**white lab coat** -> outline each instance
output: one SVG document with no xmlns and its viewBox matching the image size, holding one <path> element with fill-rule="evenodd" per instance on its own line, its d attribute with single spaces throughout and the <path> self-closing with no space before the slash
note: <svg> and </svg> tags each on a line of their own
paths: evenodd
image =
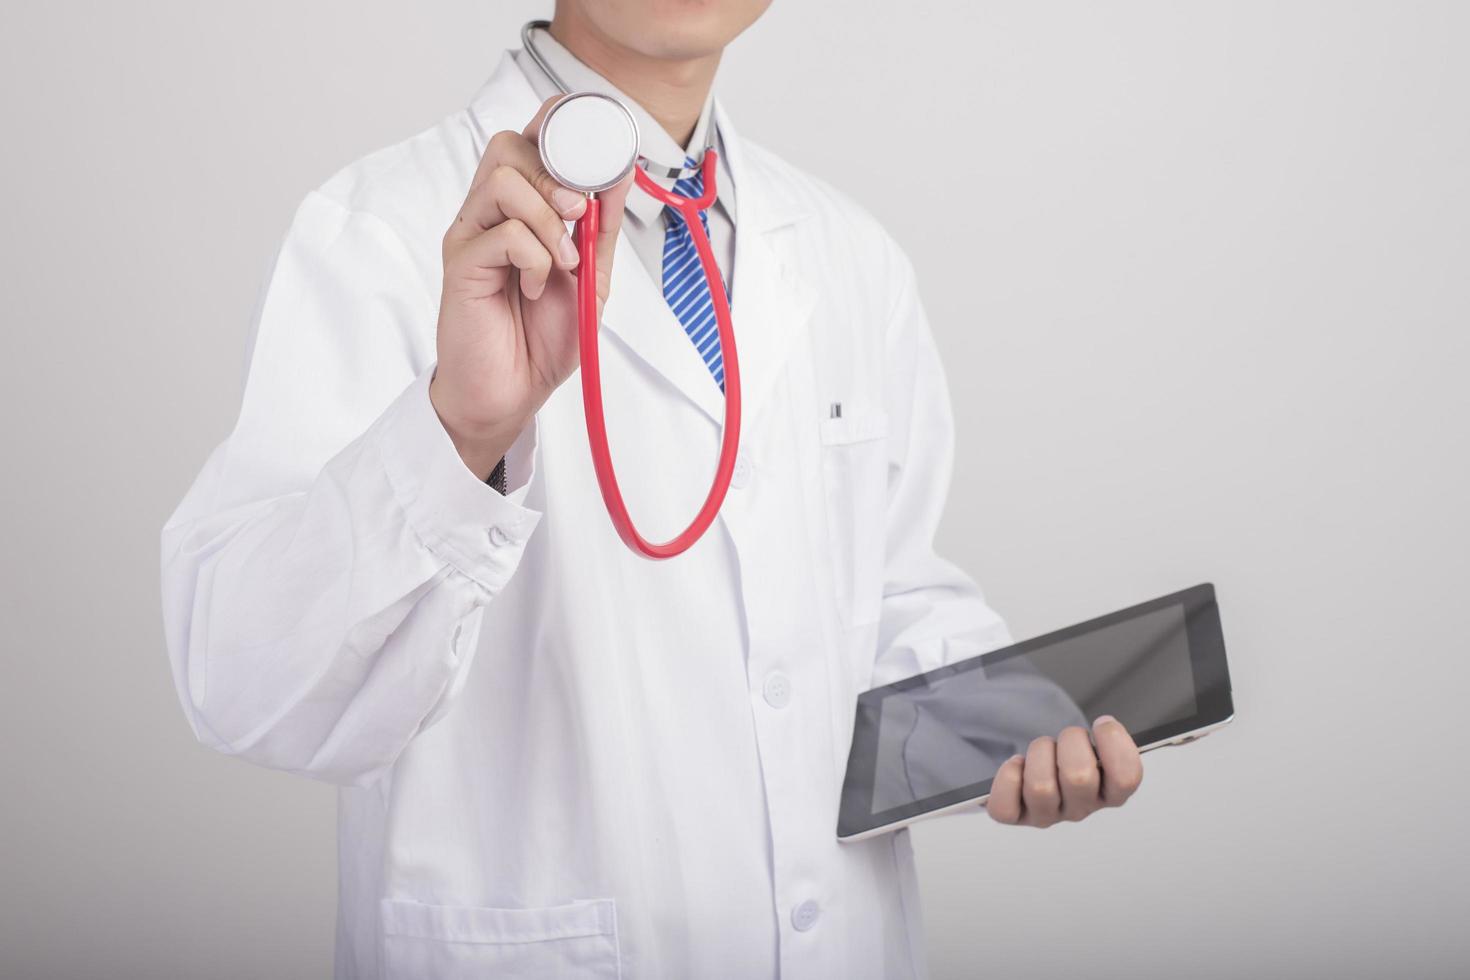
<svg viewBox="0 0 1470 980">
<path fill-rule="evenodd" d="M 441 238 L 460 206 L 484 144 L 479 133 L 524 127 L 538 101 L 508 55 L 469 106 L 416 137 L 358 160 L 305 197 L 282 245 L 258 315 L 238 425 L 207 463 L 162 533 L 163 591 L 168 644 L 180 699 L 198 740 L 219 751 L 340 785 L 339 977 L 911 977 L 925 972 L 915 875 L 907 832 L 841 845 L 834 834 L 856 695 L 866 688 L 1008 643 L 1007 631 L 971 580 L 931 550 L 951 471 L 952 426 L 945 380 L 906 259 L 873 219 L 842 195 L 742 138 L 718 109 L 738 194 L 734 313 L 746 413 L 734 486 L 713 529 L 682 558 L 655 564 L 630 554 L 611 529 L 592 471 L 576 377 L 553 394 L 512 454 L 512 493 L 503 498 L 464 468 L 426 398 L 434 363 Z M 634 519 L 655 538 L 683 527 L 705 494 L 719 443 L 722 396 L 637 257 L 620 241 L 601 342 L 611 444 Z"/>
</svg>

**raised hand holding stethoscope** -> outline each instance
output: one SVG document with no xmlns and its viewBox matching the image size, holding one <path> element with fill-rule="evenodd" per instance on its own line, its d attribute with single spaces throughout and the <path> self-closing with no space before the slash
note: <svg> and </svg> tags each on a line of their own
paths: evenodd
<svg viewBox="0 0 1470 980">
<path fill-rule="evenodd" d="M 522 132 L 500 131 L 489 139 L 464 202 L 442 240 L 443 280 L 436 342 L 438 363 L 430 391 L 431 401 L 463 460 L 484 480 L 553 391 L 575 371 L 578 361 L 577 315 L 579 254 L 564 222 L 579 219 L 587 211 L 587 196 L 558 184 L 542 164 L 537 144 L 543 120 L 556 99 L 547 101 Z M 590 252 L 596 265 L 595 296 L 599 306 L 608 294 L 615 244 L 632 175 L 600 194 L 600 223 Z"/>
<path fill-rule="evenodd" d="M 446 286 L 440 320 L 440 365 L 444 365 L 446 344 L 461 355 L 433 402 L 454 437 L 456 421 L 470 434 L 454 440 L 473 469 L 501 458 L 491 449 L 466 448 L 463 437 L 478 445 L 509 447 L 536 409 L 580 361 L 587 433 L 596 479 L 614 528 L 627 547 L 649 559 L 671 558 L 690 548 L 713 523 L 728 491 L 739 447 L 741 396 L 739 365 L 728 298 L 700 214 L 716 200 L 717 154 L 708 144 L 698 165 L 704 194 L 693 200 L 664 189 L 648 171 L 670 179 L 692 174 L 681 167 L 661 167 L 640 155 L 637 124 L 629 109 L 611 95 L 571 91 L 537 50 L 533 33 L 547 24 L 531 21 L 521 32 L 526 51 L 563 94 L 547 102 L 521 135 L 503 132 L 490 139 L 465 206 L 445 239 Z M 685 530 L 666 542 L 650 542 L 635 527 L 616 479 L 603 408 L 598 337 L 601 309 L 607 295 L 614 248 L 631 176 L 641 190 L 682 215 L 707 283 L 722 360 L 725 407 L 717 468 L 704 502 Z M 566 279 L 575 268 L 574 306 L 569 309 Z M 575 242 L 567 237 L 560 220 L 575 220 Z M 577 325 L 574 346 L 566 334 L 573 317 Z M 451 259 L 458 289 L 450 297 Z M 451 310 L 450 298 L 459 299 L 461 310 Z"/>
</svg>

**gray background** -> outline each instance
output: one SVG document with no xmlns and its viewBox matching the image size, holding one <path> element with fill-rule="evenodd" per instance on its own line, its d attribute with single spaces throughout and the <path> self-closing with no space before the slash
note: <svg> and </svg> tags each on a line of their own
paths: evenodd
<svg viewBox="0 0 1470 980">
<path fill-rule="evenodd" d="M 719 87 L 746 132 L 866 202 L 910 249 L 952 378 L 961 449 L 944 535 L 947 551 L 977 576 L 1019 635 L 1030 635 L 1208 578 L 1220 587 L 1239 707 L 1235 725 L 1195 746 L 1150 755 L 1142 794 L 1124 811 L 1040 833 L 956 818 L 916 830 L 934 974 L 946 977 L 1446 976 L 1470 971 L 1466 754 L 1467 418 L 1470 119 L 1469 4 L 1398 2 L 778 2 L 731 51 Z M 465 101 L 539 4 L 470 2 L 7 3 L 0 45 L 3 312 L 4 628 L 0 721 L 0 970 L 8 977 L 311 977 L 329 972 L 334 892 L 332 789 L 211 755 L 191 741 L 167 675 L 158 608 L 157 530 L 237 411 L 246 328 L 271 255 L 299 198 L 343 163 L 419 130 Z"/>
</svg>

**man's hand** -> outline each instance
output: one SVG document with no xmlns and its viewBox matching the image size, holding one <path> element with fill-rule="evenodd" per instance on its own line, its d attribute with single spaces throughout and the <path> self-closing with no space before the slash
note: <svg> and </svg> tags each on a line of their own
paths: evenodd
<svg viewBox="0 0 1470 980">
<path fill-rule="evenodd" d="M 437 368 L 430 387 L 430 400 L 467 466 L 483 481 L 553 390 L 569 376 L 579 363 L 574 271 L 579 259 L 564 222 L 580 217 L 587 207 L 584 195 L 559 184 L 543 169 L 536 143 L 541 123 L 553 100 L 548 100 L 522 132 L 501 131 L 491 138 L 474 175 L 467 198 L 443 239 L 443 282 L 437 332 Z M 601 222 L 597 248 L 599 301 L 606 300 L 616 240 L 631 179 L 601 194 Z"/>
<path fill-rule="evenodd" d="M 1057 738 L 1043 737 L 1033 740 L 1025 756 L 1016 755 L 1003 764 L 995 776 L 986 808 L 997 822 L 1046 828 L 1060 821 L 1079 821 L 1102 808 L 1120 806 L 1137 790 L 1142 778 L 1141 756 L 1133 740 L 1122 724 L 1110 716 L 1101 716 L 1094 722 L 1091 740 L 1086 729 L 1076 726 L 1064 729 Z"/>
</svg>

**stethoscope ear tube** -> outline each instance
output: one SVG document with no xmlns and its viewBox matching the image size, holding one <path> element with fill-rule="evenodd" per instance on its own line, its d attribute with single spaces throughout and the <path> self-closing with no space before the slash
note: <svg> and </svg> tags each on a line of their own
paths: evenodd
<svg viewBox="0 0 1470 980">
<path fill-rule="evenodd" d="M 638 169 L 635 176 L 640 186 L 664 203 L 680 210 L 688 227 L 711 292 L 724 371 L 725 406 L 720 453 L 713 481 L 705 500 L 692 522 L 679 534 L 665 543 L 652 543 L 642 536 L 634 526 L 619 488 L 611 457 L 603 407 L 598 342 L 599 328 L 596 256 L 601 201 L 591 196 L 575 230 L 580 260 L 577 271 L 578 336 L 585 418 L 594 470 L 606 508 L 619 537 L 635 552 L 650 559 L 667 559 L 683 553 L 708 530 L 727 495 L 738 452 L 741 411 L 739 368 L 732 319 L 728 301 L 710 243 L 697 214 L 714 199 L 715 152 L 708 149 L 701 166 L 705 177 L 705 195 L 695 201 L 666 192 Z"/>
</svg>

